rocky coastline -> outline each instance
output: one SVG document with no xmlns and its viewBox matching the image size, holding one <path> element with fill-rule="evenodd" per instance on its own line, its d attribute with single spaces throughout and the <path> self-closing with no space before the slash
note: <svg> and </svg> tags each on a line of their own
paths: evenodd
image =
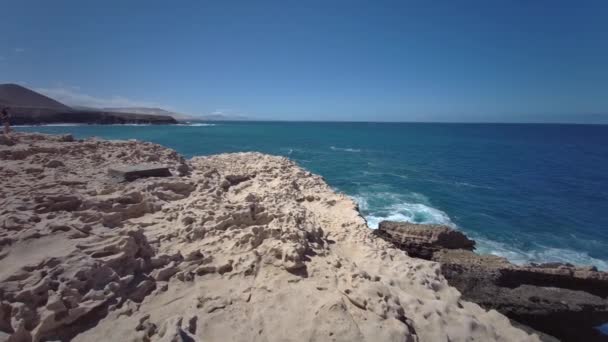
<svg viewBox="0 0 608 342">
<path fill-rule="evenodd" d="M 137 141 L 76 140 L 69 136 L 16 133 L 8 140 L 0 140 L 0 335 L 2 341 L 322 341 L 540 341 L 539 334 L 518 326 L 498 311 L 475 304 L 471 295 L 448 284 L 456 277 L 435 260 L 442 252 L 433 250 L 430 261 L 413 257 L 368 229 L 353 200 L 332 190 L 320 176 L 314 175 L 285 158 L 255 153 L 235 153 L 185 159 L 174 151 L 155 144 Z M 438 235 L 437 241 L 453 241 Z"/>
<path fill-rule="evenodd" d="M 405 251 L 411 256 L 440 263 L 442 273 L 449 283 L 460 291 L 464 299 L 474 302 L 487 309 L 493 309 L 520 323 L 564 341 L 607 341 L 608 336 L 601 334 L 596 327 L 608 322 L 608 273 L 599 271 L 594 267 L 576 267 L 572 265 L 559 263 L 533 264 L 520 266 L 512 264 L 504 258 L 491 255 L 479 255 L 473 252 L 475 243 L 462 233 L 446 226 L 424 225 L 384 221 L 374 233 Z"/>
<path fill-rule="evenodd" d="M 39 125 L 64 124 L 112 125 L 129 124 L 161 125 L 176 124 L 179 122 L 172 117 L 164 115 L 154 115 L 127 113 L 120 113 L 92 110 L 76 110 L 72 109 L 64 110 L 59 110 L 43 108 L 37 108 L 21 107 L 11 106 L 11 125 Z"/>
<path fill-rule="evenodd" d="M 60 124 L 94 124 L 98 125 L 113 124 L 178 124 L 177 120 L 169 115 L 163 115 L 145 114 L 130 112 L 126 109 L 121 112 L 114 112 L 109 110 L 89 108 L 88 109 L 74 108 L 66 105 L 32 90 L 16 84 L 0 84 L 0 109 L 8 108 L 10 116 L 10 121 L 12 125 L 37 125 Z"/>
</svg>

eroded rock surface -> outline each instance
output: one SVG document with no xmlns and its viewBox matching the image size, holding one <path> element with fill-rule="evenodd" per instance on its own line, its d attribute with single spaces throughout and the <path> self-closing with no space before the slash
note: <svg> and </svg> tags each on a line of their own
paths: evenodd
<svg viewBox="0 0 608 342">
<path fill-rule="evenodd" d="M 608 322 L 608 273 L 599 271 L 593 267 L 576 267 L 572 265 L 556 263 L 548 264 L 514 265 L 504 258 L 491 255 L 478 255 L 470 250 L 471 243 L 462 243 L 466 238 L 464 234 L 448 227 L 392 222 L 381 222 L 376 234 L 390 241 L 411 255 L 439 262 L 443 274 L 451 285 L 455 287 L 462 293 L 464 298 L 479 304 L 488 309 L 494 309 L 521 323 L 565 341 L 607 341 L 608 336 L 600 334 L 595 327 Z M 434 237 L 442 234 L 455 238 L 452 244 L 438 243 Z"/>
<path fill-rule="evenodd" d="M 80 341 L 530 341 L 538 338 L 512 326 L 509 320 L 498 312 L 461 300 L 459 292 L 447 284 L 437 263 L 412 258 L 370 232 L 350 198 L 332 191 L 321 178 L 302 169 L 288 159 L 255 153 L 242 153 L 200 157 L 187 161 L 173 151 L 154 144 L 134 141 L 71 140 L 53 136 L 16 133 L 16 145 L 0 147 L 0 337 L 13 341 L 75 340 Z M 128 183 L 116 183 L 107 176 L 107 168 L 113 164 L 159 163 L 168 166 L 173 177 L 138 179 Z"/>
</svg>

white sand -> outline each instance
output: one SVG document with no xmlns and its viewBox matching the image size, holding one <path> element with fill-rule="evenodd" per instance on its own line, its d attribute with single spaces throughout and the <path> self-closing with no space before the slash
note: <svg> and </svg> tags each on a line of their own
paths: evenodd
<svg viewBox="0 0 608 342">
<path fill-rule="evenodd" d="M 535 341 L 539 339 L 513 327 L 507 318 L 494 311 L 487 312 L 476 305 L 461 300 L 458 291 L 447 285 L 436 263 L 414 259 L 371 234 L 352 200 L 331 190 L 322 178 L 307 172 L 288 159 L 256 153 L 225 154 L 186 161 L 171 150 L 150 143 L 115 141 L 58 142 L 56 137 L 19 134 L 20 144 L 0 147 L 0 341 L 58 340 L 91 341 L 504 341 Z M 113 184 L 106 175 L 107 166 L 119 163 L 155 162 L 170 166 L 175 177 L 142 179 L 129 183 Z M 192 170 L 190 176 L 176 176 L 188 168 Z"/>
</svg>

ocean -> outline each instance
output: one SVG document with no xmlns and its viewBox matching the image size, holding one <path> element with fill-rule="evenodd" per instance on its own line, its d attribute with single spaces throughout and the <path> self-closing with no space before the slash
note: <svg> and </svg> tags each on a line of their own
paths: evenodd
<svg viewBox="0 0 608 342">
<path fill-rule="evenodd" d="M 357 201 L 371 228 L 376 228 L 380 220 L 389 220 L 444 224 L 460 229 L 478 242 L 477 252 L 503 256 L 516 263 L 535 262 L 567 262 L 580 265 L 593 265 L 608 271 L 608 125 L 482 124 L 370 123 L 264 122 L 217 122 L 213 123 L 175 126 L 61 126 L 16 127 L 18 131 L 36 131 L 46 133 L 71 133 L 79 139 L 94 136 L 110 139 L 134 139 L 151 141 L 173 148 L 187 157 L 239 151 L 256 151 L 289 157 L 303 167 L 322 176 L 336 190 L 347 194 Z"/>
</svg>

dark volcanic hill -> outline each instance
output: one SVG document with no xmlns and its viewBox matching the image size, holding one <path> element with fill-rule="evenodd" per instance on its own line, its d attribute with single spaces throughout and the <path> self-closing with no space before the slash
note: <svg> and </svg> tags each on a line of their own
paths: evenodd
<svg viewBox="0 0 608 342">
<path fill-rule="evenodd" d="M 0 84 L 0 107 L 10 107 L 11 121 L 13 125 L 27 125 L 62 123 L 103 124 L 174 124 L 178 122 L 172 117 L 167 115 L 158 115 L 118 112 L 113 112 L 104 110 L 90 109 L 79 109 L 70 107 L 48 97 L 19 85 L 13 84 Z"/>
<path fill-rule="evenodd" d="M 8 105 L 12 107 L 25 107 L 42 108 L 69 111 L 71 108 L 63 104 L 48 97 L 16 84 L 0 84 L 0 103 L 4 105 Z"/>
</svg>

